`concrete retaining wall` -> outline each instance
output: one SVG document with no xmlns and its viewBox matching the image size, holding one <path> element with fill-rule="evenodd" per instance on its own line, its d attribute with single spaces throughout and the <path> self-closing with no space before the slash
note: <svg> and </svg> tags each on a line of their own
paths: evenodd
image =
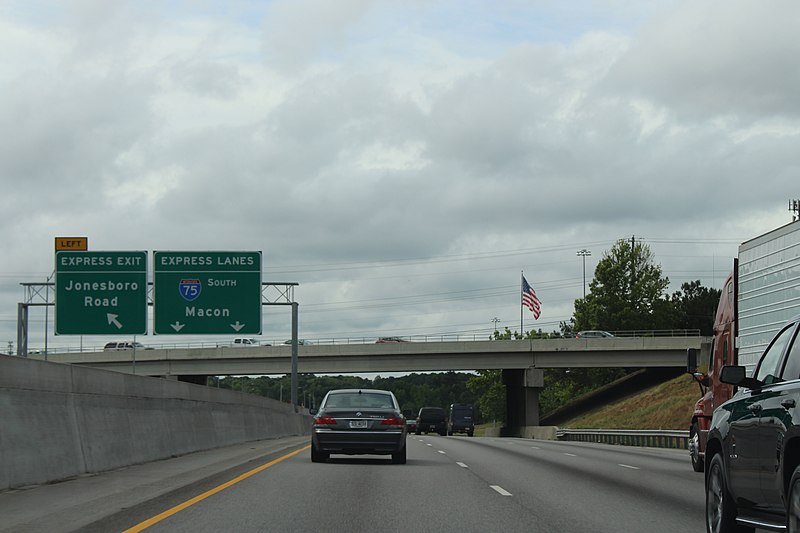
<svg viewBox="0 0 800 533">
<path fill-rule="evenodd" d="M 262 439 L 309 434 L 311 417 L 295 413 L 291 405 L 261 397 L 174 381 L 0 355 L 0 490 L 29 485 L 46 483 L 223 446 Z"/>
</svg>

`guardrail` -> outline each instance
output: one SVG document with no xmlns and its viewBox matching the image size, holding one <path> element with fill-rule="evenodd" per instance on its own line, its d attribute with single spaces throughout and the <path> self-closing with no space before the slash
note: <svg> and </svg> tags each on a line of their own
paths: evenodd
<svg viewBox="0 0 800 533">
<path fill-rule="evenodd" d="M 627 430 L 605 429 L 558 429 L 556 435 L 558 440 L 592 442 L 632 446 L 639 446 L 684 449 L 688 449 L 689 430 Z"/>
</svg>

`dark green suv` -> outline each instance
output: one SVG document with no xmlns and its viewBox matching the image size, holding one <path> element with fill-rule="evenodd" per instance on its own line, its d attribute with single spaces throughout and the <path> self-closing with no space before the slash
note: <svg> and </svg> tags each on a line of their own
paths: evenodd
<svg viewBox="0 0 800 533">
<path fill-rule="evenodd" d="M 782 327 L 763 353 L 752 377 L 747 377 L 745 366 L 724 366 L 721 372 L 721 381 L 739 387 L 732 398 L 714 411 L 705 455 L 706 519 L 708 533 L 737 532 L 753 532 L 755 528 L 791 532 L 800 531 L 800 408 L 800 315 Z"/>
</svg>

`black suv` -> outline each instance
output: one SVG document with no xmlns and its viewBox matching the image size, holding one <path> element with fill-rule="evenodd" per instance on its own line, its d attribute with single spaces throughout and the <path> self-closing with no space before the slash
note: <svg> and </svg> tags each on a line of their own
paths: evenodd
<svg viewBox="0 0 800 533">
<path fill-rule="evenodd" d="M 721 372 L 721 381 L 738 386 L 739 390 L 731 399 L 715 410 L 709 432 L 705 459 L 706 515 L 707 531 L 711 533 L 734 532 L 752 532 L 757 528 L 772 530 L 800 531 L 800 408 L 800 315 L 786 324 L 769 344 L 759 361 L 753 377 L 747 377 L 745 366 L 724 366 Z"/>
<path fill-rule="evenodd" d="M 447 428 L 448 435 L 452 435 L 455 433 L 466 433 L 470 438 L 474 433 L 474 410 L 472 404 L 461 404 L 455 403 L 450 406 Z"/>
<path fill-rule="evenodd" d="M 447 436 L 447 421 L 444 409 L 437 407 L 424 407 L 420 409 L 417 418 L 417 422 L 415 430 L 416 435 L 423 433 L 436 432 L 443 436 Z"/>
</svg>

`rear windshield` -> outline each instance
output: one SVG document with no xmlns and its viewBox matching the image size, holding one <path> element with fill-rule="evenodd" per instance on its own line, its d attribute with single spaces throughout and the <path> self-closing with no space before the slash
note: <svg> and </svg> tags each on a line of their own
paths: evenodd
<svg viewBox="0 0 800 533">
<path fill-rule="evenodd" d="M 338 393 L 329 395 L 324 406 L 326 408 L 395 408 L 390 395 L 386 394 L 374 393 L 362 392 L 364 393 L 354 392 L 352 393 Z"/>
<path fill-rule="evenodd" d="M 421 419 L 430 420 L 444 419 L 445 415 L 444 410 L 440 408 L 424 408 L 420 410 L 419 416 Z"/>
</svg>

